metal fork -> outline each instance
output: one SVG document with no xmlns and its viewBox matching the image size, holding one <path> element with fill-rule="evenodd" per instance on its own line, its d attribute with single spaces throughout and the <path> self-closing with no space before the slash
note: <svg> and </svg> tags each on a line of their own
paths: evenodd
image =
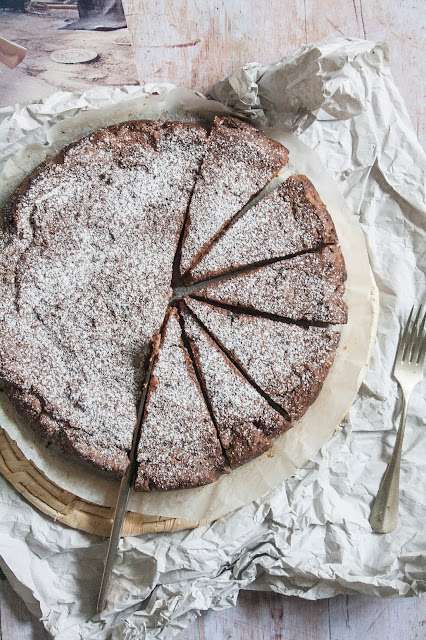
<svg viewBox="0 0 426 640">
<path fill-rule="evenodd" d="M 423 312 L 424 304 L 418 310 L 413 321 L 414 306 L 411 310 L 410 316 L 399 340 L 393 373 L 403 393 L 403 402 L 401 418 L 392 456 L 381 482 L 379 490 L 373 505 L 370 517 L 370 523 L 374 531 L 381 533 L 388 533 L 394 530 L 398 521 L 399 499 L 399 482 L 402 445 L 406 421 L 408 404 L 412 390 L 422 380 L 426 351 L 425 325 L 426 316 Z"/>
</svg>

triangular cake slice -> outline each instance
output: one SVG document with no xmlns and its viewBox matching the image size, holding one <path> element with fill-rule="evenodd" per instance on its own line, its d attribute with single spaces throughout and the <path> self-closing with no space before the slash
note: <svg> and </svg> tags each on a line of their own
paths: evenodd
<svg viewBox="0 0 426 640">
<path fill-rule="evenodd" d="M 176 309 L 170 309 L 163 332 L 158 353 L 155 358 L 145 406 L 137 455 L 138 466 L 135 489 L 139 491 L 180 489 L 201 486 L 215 481 L 228 469 L 216 431 L 206 404 L 189 355 L 182 341 L 181 327 Z"/>
<path fill-rule="evenodd" d="M 194 295 L 221 303 L 275 315 L 295 320 L 303 320 L 336 324 L 343 324 L 347 322 L 347 306 L 343 299 L 345 288 L 346 272 L 343 256 L 338 245 L 325 246 L 320 252 L 304 254 L 283 260 L 212 283 L 196 291 Z"/>
<path fill-rule="evenodd" d="M 302 251 L 316 249 L 324 245 L 337 243 L 337 237 L 333 221 L 311 182 L 303 175 L 292 175 L 284 183 L 237 219 L 216 241 L 186 277 L 187 283 L 211 277 L 241 268 L 247 265 L 298 253 Z"/>
<path fill-rule="evenodd" d="M 288 150 L 279 143 L 270 139 L 252 126 L 235 118 L 227 116 L 215 118 L 209 137 L 207 150 L 189 207 L 187 223 L 182 245 L 180 271 L 182 275 L 194 265 L 215 238 L 237 213 L 274 178 L 288 160 Z"/>
<path fill-rule="evenodd" d="M 192 354 L 206 393 L 222 445 L 231 468 L 237 467 L 258 456 L 272 447 L 273 439 L 291 427 L 291 423 L 281 416 L 240 372 L 202 327 L 186 307 L 182 304 L 181 313 L 185 333 L 189 341 Z"/>
<path fill-rule="evenodd" d="M 282 407 L 291 420 L 300 418 L 317 397 L 334 359 L 341 333 L 327 328 L 311 327 L 307 328 L 266 318 L 237 313 L 196 300 L 187 297 L 186 303 L 209 333 L 215 338 L 223 349 L 269 398 Z"/>
</svg>

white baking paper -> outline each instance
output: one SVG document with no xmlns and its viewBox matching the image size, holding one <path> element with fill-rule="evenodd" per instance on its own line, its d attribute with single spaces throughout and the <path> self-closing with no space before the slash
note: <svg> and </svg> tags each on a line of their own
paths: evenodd
<svg viewBox="0 0 426 640">
<path fill-rule="evenodd" d="M 415 387 L 410 404 L 401 474 L 400 522 L 394 533 L 382 535 L 372 533 L 368 521 L 370 507 L 392 449 L 401 403 L 395 380 L 390 376 L 401 319 L 425 296 L 425 178 L 426 160 L 389 71 L 387 45 L 347 39 L 334 39 L 314 45 L 308 45 L 269 68 L 249 64 L 214 89 L 214 98 L 264 124 L 288 129 L 317 152 L 364 228 L 373 273 L 380 290 L 380 313 L 378 337 L 370 367 L 358 398 L 338 432 L 311 461 L 264 498 L 255 501 L 212 524 L 196 530 L 123 539 L 114 573 L 108 611 L 100 621 L 93 614 L 107 541 L 56 524 L 29 505 L 1 478 L 0 483 L 0 551 L 3 565 L 14 586 L 56 639 L 67 640 L 83 638 L 112 639 L 169 638 L 190 623 L 200 611 L 234 605 L 240 588 L 263 589 L 313 599 L 344 593 L 360 593 L 383 596 L 403 596 L 421 594 L 426 588 L 426 490 L 426 464 L 424 453 L 425 381 Z M 18 141 L 20 135 L 18 118 L 0 122 L 0 140 Z M 36 136 L 38 112 L 41 127 L 45 126 L 55 109 L 48 115 L 41 103 L 36 108 L 32 135 Z M 75 98 L 83 108 L 88 106 L 87 94 L 68 96 L 71 110 Z M 101 89 L 99 101 L 108 101 L 114 90 Z"/>
<path fill-rule="evenodd" d="M 365 373 L 376 331 L 378 296 L 373 282 L 363 233 L 358 222 L 315 152 L 301 142 L 299 138 L 278 128 L 267 130 L 268 135 L 280 140 L 289 150 L 290 159 L 280 179 L 295 173 L 306 174 L 317 188 L 334 221 L 347 267 L 346 298 L 349 310 L 348 322 L 341 330 L 341 340 L 333 365 L 317 400 L 295 427 L 276 440 L 273 449 L 208 486 L 182 491 L 138 493 L 131 489 L 128 508 L 139 513 L 198 521 L 217 518 L 261 497 L 295 473 L 296 469 L 312 457 L 333 433 L 353 402 Z M 40 154 L 53 155 L 60 148 L 91 131 L 115 122 L 148 117 L 210 121 L 215 114 L 224 112 L 222 104 L 201 98 L 184 89 L 174 89 L 160 96 L 145 96 L 104 108 L 81 112 L 57 123 L 46 131 L 46 138 L 39 151 L 32 142 L 23 146 L 19 153 L 9 157 L 5 165 L 2 191 L 5 197 L 40 159 Z M 53 447 L 46 448 L 45 442 L 36 435 L 12 408 L 5 394 L 0 394 L 0 424 L 17 443 L 24 455 L 61 488 L 96 504 L 114 506 L 118 488 L 118 481 L 70 458 Z"/>
</svg>

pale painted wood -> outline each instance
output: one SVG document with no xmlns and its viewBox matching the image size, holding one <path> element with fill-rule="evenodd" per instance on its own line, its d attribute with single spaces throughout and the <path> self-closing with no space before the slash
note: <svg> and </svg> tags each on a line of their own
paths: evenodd
<svg viewBox="0 0 426 640">
<path fill-rule="evenodd" d="M 424 640 L 426 636 L 426 598 L 398 598 L 386 599 L 364 596 L 340 596 L 326 600 L 312 601 L 270 593 L 242 591 L 236 607 L 217 612 L 209 611 L 198 618 L 192 625 L 177 636 L 177 640 L 383 640 Z M 28 611 L 23 603 L 16 595 L 6 581 L 0 581 L 0 615 L 2 640 L 48 640 L 49 636 L 40 623 Z"/>
<path fill-rule="evenodd" d="M 216 81 L 244 63 L 254 61 L 263 63 L 274 62 L 301 45 L 330 36 L 348 36 L 388 41 L 390 45 L 391 67 L 395 81 L 403 97 L 420 141 L 425 144 L 425 102 L 423 97 L 426 66 L 424 27 L 426 23 L 426 2 L 422 0 L 333 0 L 262 0 L 201 0 L 197 3 L 190 0 L 123 0 L 135 53 L 140 83 L 166 81 L 204 92 Z"/>
<path fill-rule="evenodd" d="M 26 606 L 23 602 L 15 593 L 5 579 L 0 579 L 0 636 L 1 640 L 47 640 L 49 637 L 43 626 L 28 610 Z"/>
<path fill-rule="evenodd" d="M 402 96 L 414 125 L 418 137 L 424 148 L 426 147 L 426 110 L 425 106 L 426 48 L 426 2 L 422 0 L 376 0 L 373 2 L 363 1 L 362 8 L 365 35 L 366 39 L 387 41 L 390 46 L 390 64 L 393 76 Z"/>
<path fill-rule="evenodd" d="M 341 596 L 329 600 L 330 624 L 331 631 L 329 640 L 359 640 L 363 639 L 374 640 L 424 640 L 426 636 L 426 598 L 382 598 L 363 596 Z"/>
<path fill-rule="evenodd" d="M 297 598 L 282 596 L 272 593 L 241 592 L 236 608 L 218 612 L 209 611 L 198 619 L 193 625 L 179 634 L 176 640 L 368 640 L 424 640 L 426 636 L 426 598 L 386 599 L 364 596 L 340 596 L 326 600 L 308 601 Z"/>
<path fill-rule="evenodd" d="M 250 592 L 241 592 L 236 608 L 215 612 L 207 612 L 190 627 L 177 636 L 177 640 L 325 640 L 329 640 L 329 626 L 327 601 L 303 601 L 298 598 L 290 598 L 271 593 Z"/>
</svg>

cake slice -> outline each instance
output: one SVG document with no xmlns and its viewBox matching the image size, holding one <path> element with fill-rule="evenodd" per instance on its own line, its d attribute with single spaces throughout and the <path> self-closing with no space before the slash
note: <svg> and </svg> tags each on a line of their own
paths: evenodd
<svg viewBox="0 0 426 640">
<path fill-rule="evenodd" d="M 206 392 L 212 413 L 225 454 L 231 468 L 235 468 L 256 457 L 272 447 L 273 439 L 291 427 L 290 423 L 271 407 L 265 399 L 239 371 L 183 304 L 181 309 L 184 331 L 189 342 L 193 358 Z"/>
<path fill-rule="evenodd" d="M 182 275 L 197 262 L 214 239 L 238 212 L 274 177 L 288 161 L 288 151 L 279 143 L 268 138 L 254 127 L 235 118 L 226 116 L 215 118 L 209 137 L 207 150 L 190 204 L 181 253 L 180 271 Z"/>
<path fill-rule="evenodd" d="M 185 302 L 201 322 L 203 326 L 241 370 L 271 399 L 283 409 L 290 419 L 298 420 L 317 397 L 334 359 L 340 336 L 339 332 L 325 328 L 312 327 L 307 328 L 262 317 L 253 316 L 214 306 L 188 297 Z"/>
<path fill-rule="evenodd" d="M 337 243 L 337 236 L 332 219 L 311 182 L 303 175 L 292 175 L 278 188 L 240 216 L 214 243 L 199 262 L 187 275 L 185 279 L 188 284 L 201 279 L 207 279 L 251 264 L 295 254 L 302 251 L 316 249 L 324 245 Z"/>
<path fill-rule="evenodd" d="M 347 306 L 343 299 L 345 288 L 346 273 L 343 256 L 338 245 L 325 246 L 320 252 L 305 254 L 283 260 L 219 281 L 214 282 L 196 291 L 194 295 L 228 305 L 238 306 L 250 310 L 267 313 L 295 320 L 303 320 L 336 324 L 343 324 L 347 322 Z"/>
<path fill-rule="evenodd" d="M 227 465 L 223 455 L 216 429 L 207 407 L 189 355 L 182 341 L 181 328 L 176 309 L 169 309 L 158 353 L 155 358 L 145 406 L 137 455 L 138 466 L 135 487 L 137 491 L 181 489 L 200 486 L 216 481 L 220 475 L 227 471 Z"/>
</svg>

